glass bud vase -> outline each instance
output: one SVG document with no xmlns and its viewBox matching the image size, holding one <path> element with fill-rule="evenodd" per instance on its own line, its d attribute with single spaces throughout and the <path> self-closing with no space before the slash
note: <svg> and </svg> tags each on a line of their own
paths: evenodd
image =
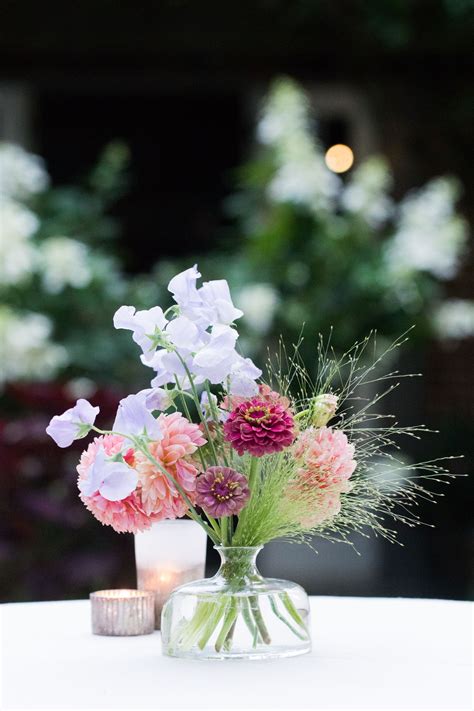
<svg viewBox="0 0 474 711">
<path fill-rule="evenodd" d="M 161 621 L 163 652 L 167 656 L 202 659 L 262 659 L 291 657 L 311 651 L 309 598 L 303 588 L 295 583 L 277 579 L 265 579 L 256 568 L 256 558 L 262 547 L 216 547 L 221 557 L 221 567 L 214 577 L 185 584 L 174 591 L 164 606 Z"/>
</svg>

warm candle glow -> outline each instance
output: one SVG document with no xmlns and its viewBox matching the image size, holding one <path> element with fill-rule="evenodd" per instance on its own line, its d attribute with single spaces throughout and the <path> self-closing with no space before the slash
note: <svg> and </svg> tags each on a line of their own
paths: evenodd
<svg viewBox="0 0 474 711">
<path fill-rule="evenodd" d="M 354 156 L 353 152 L 349 146 L 342 144 L 335 144 L 328 149 L 325 155 L 325 161 L 328 168 L 335 173 L 342 173 L 347 171 L 352 167 L 354 160 Z"/>
<path fill-rule="evenodd" d="M 154 608 L 155 602 L 153 593 L 148 591 L 131 589 L 116 589 L 112 590 L 102 590 L 90 594 L 92 621 L 92 630 L 94 634 L 118 636 L 149 634 L 154 631 Z"/>
<path fill-rule="evenodd" d="M 140 591 L 133 589 L 112 589 L 110 590 L 106 590 L 98 591 L 92 594 L 92 596 L 106 599 L 131 598 L 138 598 L 147 596 L 147 591 Z"/>
</svg>

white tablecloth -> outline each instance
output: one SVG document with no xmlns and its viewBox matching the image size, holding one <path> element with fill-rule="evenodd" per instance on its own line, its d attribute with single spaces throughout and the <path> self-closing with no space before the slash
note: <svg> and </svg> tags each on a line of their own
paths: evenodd
<svg viewBox="0 0 474 711">
<path fill-rule="evenodd" d="M 188 709 L 313 709 L 471 709 L 472 639 L 472 604 L 464 602 L 404 599 L 350 598 L 312 597 L 313 635 L 313 653 L 296 658 L 263 662 L 200 662 L 167 658 L 160 655 L 160 634 L 130 638 L 99 637 L 91 635 L 89 601 L 10 604 L 2 605 L 1 658 L 3 708 L 52 709 L 125 709 L 129 708 Z"/>
</svg>

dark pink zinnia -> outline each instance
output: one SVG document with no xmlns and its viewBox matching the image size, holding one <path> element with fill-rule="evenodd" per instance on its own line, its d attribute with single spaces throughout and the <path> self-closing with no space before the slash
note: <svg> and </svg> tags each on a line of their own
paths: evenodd
<svg viewBox="0 0 474 711">
<path fill-rule="evenodd" d="M 243 475 L 228 467 L 220 466 L 214 466 L 209 468 L 196 479 L 196 502 L 205 512 L 214 517 L 230 516 L 239 513 L 248 501 L 250 494 L 247 478 Z"/>
<path fill-rule="evenodd" d="M 239 455 L 248 452 L 254 456 L 261 456 L 268 453 L 279 452 L 292 443 L 294 439 L 294 422 L 291 413 L 281 403 L 265 401 L 257 397 L 240 404 L 232 411 L 224 425 L 224 432 L 226 440 L 236 449 Z"/>
</svg>

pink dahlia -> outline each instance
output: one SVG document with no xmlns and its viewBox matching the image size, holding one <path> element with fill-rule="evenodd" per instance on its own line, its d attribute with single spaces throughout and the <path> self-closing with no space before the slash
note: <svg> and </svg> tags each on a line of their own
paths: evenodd
<svg viewBox="0 0 474 711">
<path fill-rule="evenodd" d="M 198 471 L 189 457 L 196 452 L 197 448 L 206 442 L 198 425 L 191 423 L 184 417 L 177 412 L 170 415 L 161 414 L 158 418 L 158 423 L 162 433 L 162 439 L 149 445 L 152 455 L 181 487 L 193 504 L 195 499 L 196 478 Z M 141 498 L 145 512 L 159 517 L 159 519 L 181 517 L 186 513 L 188 506 L 179 493 L 177 489 L 161 470 L 142 453 L 138 451 L 135 455 L 135 461 L 134 466 L 138 474 L 141 487 Z"/>
<path fill-rule="evenodd" d="M 333 518 L 341 511 L 341 501 L 340 497 L 341 493 L 350 491 L 351 487 L 350 482 L 345 482 L 339 485 L 334 485 L 326 489 L 319 490 L 312 503 L 311 509 L 306 515 L 302 517 L 301 522 L 305 527 L 310 528 L 316 527 Z"/>
<path fill-rule="evenodd" d="M 200 475 L 197 480 L 196 489 L 197 493 L 196 502 L 205 512 L 214 517 L 228 516 L 238 514 L 250 498 L 250 493 L 247 478 L 229 467 L 215 466 L 207 469 L 205 473 Z"/>
<path fill-rule="evenodd" d="M 102 524 L 112 526 L 116 532 L 129 532 L 133 533 L 148 529 L 154 521 L 159 520 L 160 516 L 148 515 L 143 508 L 139 486 L 135 491 L 121 501 L 108 501 L 98 491 L 89 497 L 80 492 L 79 495 L 86 507 Z M 124 449 L 124 438 L 116 435 L 106 435 L 95 438 L 82 455 L 77 470 L 79 475 L 78 482 L 87 479 L 91 466 L 94 462 L 99 449 L 103 448 L 107 455 L 111 456 L 120 452 Z M 133 450 L 129 449 L 124 454 L 125 460 L 131 465 L 133 461 Z"/>
<path fill-rule="evenodd" d="M 317 428 L 309 427 L 298 436 L 295 445 L 295 456 L 302 459 L 301 477 L 307 482 L 322 489 L 335 485 L 339 485 L 347 481 L 355 470 L 357 463 L 353 458 L 355 450 L 354 445 L 350 444 L 346 436 L 342 431 L 326 427 Z"/>
<path fill-rule="evenodd" d="M 224 425 L 224 434 L 226 439 L 241 456 L 245 451 L 254 456 L 261 456 L 265 454 L 280 451 L 291 444 L 294 439 L 294 420 L 289 410 L 277 402 L 273 403 L 257 397 L 243 402 L 232 411 Z"/>
</svg>

